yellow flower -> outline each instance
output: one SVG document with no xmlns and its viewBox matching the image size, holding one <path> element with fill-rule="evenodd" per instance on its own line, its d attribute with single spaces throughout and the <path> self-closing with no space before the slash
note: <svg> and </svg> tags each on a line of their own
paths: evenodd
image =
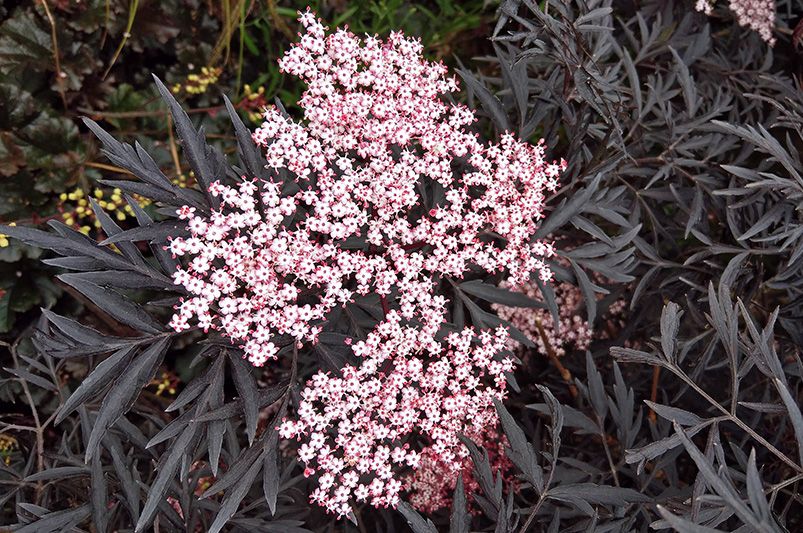
<svg viewBox="0 0 803 533">
<path fill-rule="evenodd" d="M 5 234 L 0 233 L 0 248 L 4 248 L 9 245 L 8 239 L 8 235 L 3 235 Z M 8 225 L 10 226 L 15 226 L 18 224 L 15 222 L 13 222 Z"/>
<path fill-rule="evenodd" d="M 7 465 L 9 465 L 11 460 L 11 454 L 20 447 L 19 446 L 17 439 L 12 436 L 5 434 L 0 434 L 0 459 Z"/>
</svg>

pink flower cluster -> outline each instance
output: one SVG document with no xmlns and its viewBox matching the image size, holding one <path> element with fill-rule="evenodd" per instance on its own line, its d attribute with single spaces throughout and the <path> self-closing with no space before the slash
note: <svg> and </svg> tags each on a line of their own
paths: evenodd
<svg viewBox="0 0 803 533">
<path fill-rule="evenodd" d="M 430 514 L 442 509 L 451 507 L 458 476 L 462 476 L 464 490 L 467 495 L 481 492 L 479 485 L 474 476 L 474 464 L 470 457 L 463 457 L 459 470 L 445 465 L 441 457 L 429 450 L 425 450 L 420 454 L 419 467 L 405 478 L 405 487 L 409 503 L 419 511 Z M 505 454 L 505 447 L 509 444 L 506 438 L 500 431 L 497 425 L 484 428 L 478 433 L 467 434 L 476 444 L 487 451 L 491 468 L 494 475 L 501 475 L 506 482 L 505 487 L 516 487 L 517 481 L 513 473 L 512 463 Z M 471 513 L 478 511 L 475 507 L 469 506 Z"/>
<path fill-rule="evenodd" d="M 536 275 L 547 282 L 552 274 L 543 260 L 554 253 L 550 243 L 532 239 L 543 213 L 546 192 L 555 190 L 565 162 L 546 162 L 543 142 L 532 146 L 505 133 L 498 143 L 483 143 L 469 128 L 476 118 L 468 107 L 443 98 L 458 88 L 443 65 L 423 60 L 421 43 L 395 32 L 385 41 L 340 30 L 330 35 L 308 10 L 299 19 L 305 31 L 280 62 L 282 70 L 303 80 L 308 86 L 299 103 L 304 112 L 304 121 L 294 122 L 274 107 L 265 110 L 265 121 L 252 137 L 264 150 L 273 180 L 244 179 L 234 186 L 213 182 L 209 192 L 220 200 L 220 208 L 205 217 L 184 206 L 177 214 L 188 223 L 189 237 L 171 239 L 170 251 L 185 260 L 173 279 L 190 293 L 177 306 L 170 326 L 181 332 L 195 322 L 205 330 L 214 329 L 241 345 L 249 361 L 258 367 L 277 356 L 276 335 L 288 335 L 298 343 L 315 342 L 332 310 L 361 298 L 378 294 L 384 318 L 351 349 L 361 362 L 336 376 L 319 372 L 306 385 L 296 420 L 282 421 L 281 435 L 301 441 L 299 456 L 319 484 L 311 499 L 338 515 L 348 514 L 352 501 L 366 501 L 375 506 L 395 506 L 402 488 L 403 471 L 417 468 L 422 453 L 454 473 L 465 467 L 466 451 L 457 436 L 498 424 L 492 399 L 505 397 L 505 373 L 513 371 L 506 330 L 444 332 L 447 299 L 436 291 L 437 281 L 445 277 L 462 278 L 467 271 L 503 272 L 510 284 L 520 284 Z"/>
<path fill-rule="evenodd" d="M 513 359 L 502 356 L 508 336 L 504 329 L 476 334 L 470 329 L 449 334 L 442 349 L 434 353 L 429 351 L 416 328 L 402 325 L 398 314 L 392 310 L 387 320 L 353 348 L 364 357 L 359 369 L 347 365 L 340 377 L 322 373 L 315 375 L 303 391 L 297 421 L 285 420 L 280 429 L 283 438 L 304 438 L 298 454 L 307 467 L 306 475 L 318 474 L 318 487 L 311 495 L 312 500 L 340 516 L 350 513 L 350 501 L 366 501 L 377 507 L 396 506 L 403 485 L 398 472 L 406 468 L 416 469 L 422 456 L 439 461 L 443 475 L 453 478 L 465 465 L 467 451 L 458 438 L 459 434 L 479 434 L 486 427 L 498 424 L 492 399 L 504 397 L 506 385 L 504 374 L 513 370 Z M 420 454 L 410 447 L 417 440 L 427 444 Z"/>
<path fill-rule="evenodd" d="M 384 298 L 394 295 L 403 318 L 420 320 L 431 336 L 443 321 L 445 299 L 433 294 L 433 277 L 447 275 L 460 278 L 473 264 L 489 272 L 507 270 L 511 283 L 523 282 L 535 271 L 546 281 L 552 275 L 542 260 L 554 253 L 549 243 L 531 240 L 544 209 L 544 190 L 554 190 L 563 164 L 545 162 L 543 145 L 523 144 L 506 133 L 499 144 L 486 145 L 465 128 L 474 120 L 473 112 L 463 105 L 443 102 L 438 96 L 456 89 L 456 80 L 446 77 L 446 67 L 422 60 L 420 43 L 395 32 L 386 44 L 370 36 L 363 41 L 343 29 L 325 38 L 323 26 L 308 12 L 299 18 L 308 31 L 280 62 L 283 69 L 309 84 L 300 102 L 308 123 L 294 123 L 275 108 L 266 109 L 264 125 L 254 133 L 255 142 L 267 148 L 268 167 L 295 175 L 294 179 L 261 183 L 245 180 L 236 188 L 214 183 L 210 192 L 222 199 L 221 209 L 204 219 L 185 206 L 178 214 L 189 221 L 190 239 L 173 239 L 170 248 L 175 255 L 191 255 L 188 267 L 178 270 L 173 279 L 192 295 L 180 304 L 171 324 L 177 330 L 186 329 L 194 316 L 201 327 L 218 329 L 234 340 L 243 341 L 247 358 L 257 366 L 276 356 L 278 350 L 271 340 L 277 334 L 289 334 L 299 341 L 314 341 L 321 328 L 316 326 L 334 306 L 373 292 Z M 422 210 L 421 187 L 442 190 L 442 201 L 427 211 Z M 366 246 L 355 249 L 344 245 L 348 239 L 360 239 Z M 297 303 L 303 293 L 307 303 Z"/>
<path fill-rule="evenodd" d="M 762 39 L 771 45 L 775 45 L 775 39 L 773 33 L 775 27 L 776 7 L 775 0 L 729 0 L 729 8 L 736 16 L 739 25 L 750 28 L 754 31 L 758 32 Z M 696 10 L 704 13 L 710 15 L 714 6 L 715 0 L 697 0 L 696 5 Z"/>
<path fill-rule="evenodd" d="M 531 340 L 540 354 L 547 355 L 550 348 L 557 357 L 565 356 L 567 350 L 584 351 L 588 348 L 593 338 L 604 338 L 607 332 L 603 330 L 596 335 L 581 312 L 584 302 L 583 294 L 578 287 L 570 283 L 562 282 L 554 286 L 555 299 L 559 312 L 559 325 L 557 329 L 552 315 L 547 309 L 514 307 L 493 304 L 492 307 L 500 317 L 509 322 Z M 514 286 L 503 282 L 502 287 L 520 292 L 537 301 L 543 301 L 540 290 L 535 282 Z M 610 306 L 607 313 L 608 321 L 615 320 L 625 311 L 626 301 L 619 299 Z M 519 345 L 511 339 L 511 348 Z"/>
</svg>

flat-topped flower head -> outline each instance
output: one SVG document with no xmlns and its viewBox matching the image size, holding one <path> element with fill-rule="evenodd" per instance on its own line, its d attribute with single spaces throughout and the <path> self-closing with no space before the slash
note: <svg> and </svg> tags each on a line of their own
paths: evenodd
<svg viewBox="0 0 803 533">
<path fill-rule="evenodd" d="M 299 104 L 305 114 L 302 122 L 294 122 L 273 106 L 265 111 L 265 122 L 252 136 L 265 150 L 267 166 L 275 177 L 257 181 L 246 177 L 236 186 L 215 182 L 209 192 L 221 200 L 220 208 L 206 217 L 182 207 L 178 215 L 187 221 L 191 237 L 172 239 L 170 251 L 188 260 L 173 277 L 190 294 L 178 305 L 171 326 L 177 330 L 187 329 L 193 320 L 204 329 L 216 329 L 242 346 L 250 362 L 258 366 L 277 356 L 276 335 L 288 335 L 298 342 L 315 341 L 328 314 L 336 307 L 367 294 L 379 294 L 407 320 L 418 320 L 430 337 L 444 321 L 445 299 L 434 292 L 434 280 L 444 276 L 460 278 L 471 268 L 504 273 L 511 283 L 522 282 L 534 274 L 546 280 L 552 275 L 543 260 L 554 252 L 550 243 L 532 239 L 543 211 L 546 192 L 555 190 L 564 164 L 547 162 L 543 143 L 532 145 L 505 133 L 498 143 L 484 143 L 468 128 L 476 119 L 470 108 L 446 99 L 458 86 L 443 64 L 424 60 L 420 42 L 394 32 L 386 41 L 338 30 L 330 35 L 309 11 L 299 17 L 305 32 L 279 63 L 283 70 L 308 84 Z"/>
<path fill-rule="evenodd" d="M 427 457 L 427 464 L 437 464 L 452 483 L 471 460 L 458 435 L 482 435 L 485 429 L 499 424 L 492 400 L 504 398 L 506 390 L 505 372 L 513 370 L 513 362 L 505 349 L 509 334 L 503 329 L 478 335 L 470 329 L 448 335 L 444 343 L 420 342 L 420 332 L 392 317 L 380 331 L 374 331 L 354 346 L 354 353 L 364 357 L 360 367 L 345 366 L 339 376 L 321 372 L 312 377 L 301 394 L 297 420 L 285 420 L 279 429 L 281 437 L 301 440 L 298 457 L 306 466 L 305 475 L 316 476 L 318 485 L 311 499 L 339 517 L 351 512 L 351 502 L 367 502 L 376 507 L 396 506 L 403 487 L 404 473 L 419 468 L 419 457 Z M 425 346 L 438 345 L 433 352 Z"/>
</svg>

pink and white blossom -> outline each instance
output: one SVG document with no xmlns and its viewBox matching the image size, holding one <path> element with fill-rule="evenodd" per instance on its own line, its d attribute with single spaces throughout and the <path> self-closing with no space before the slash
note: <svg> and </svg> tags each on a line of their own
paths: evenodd
<svg viewBox="0 0 803 533">
<path fill-rule="evenodd" d="M 534 272 L 546 281 L 552 276 L 543 259 L 554 254 L 550 243 L 531 239 L 543 214 L 545 193 L 556 189 L 558 176 L 565 163 L 550 163 L 545 159 L 543 142 L 532 146 L 506 133 L 498 143 L 483 143 L 467 127 L 476 119 L 469 108 L 440 98 L 456 90 L 457 83 L 443 65 L 422 59 L 420 42 L 393 32 L 386 43 L 372 37 L 362 39 L 342 29 L 326 37 L 322 24 L 303 13 L 304 36 L 280 61 L 282 69 L 309 84 L 299 103 L 304 111 L 304 122 L 293 122 L 274 107 L 266 110 L 265 121 L 252 137 L 266 149 L 268 166 L 292 178 L 259 182 L 246 178 L 237 186 L 214 182 L 209 192 L 221 200 L 221 208 L 204 218 L 183 207 L 178 214 L 187 220 L 191 237 L 171 240 L 170 251 L 189 260 L 173 277 L 191 294 L 180 303 L 170 325 L 177 330 L 187 329 L 194 318 L 203 329 L 215 329 L 242 344 L 249 361 L 258 366 L 277 356 L 278 349 L 270 339 L 287 334 L 300 342 L 315 341 L 328 312 L 358 296 L 374 293 L 386 298 L 408 319 L 419 319 L 429 335 L 443 323 L 445 299 L 433 293 L 433 278 L 445 276 L 461 278 L 471 266 L 490 272 L 504 271 L 510 283 L 524 282 Z M 441 196 L 434 207 L 424 210 L 423 187 Z M 365 242 L 365 247 L 346 246 L 351 241 Z"/>
<path fill-rule="evenodd" d="M 448 301 L 436 288 L 443 278 L 461 279 L 470 271 L 502 274 L 509 284 L 522 284 L 535 275 L 548 282 L 552 274 L 545 262 L 554 253 L 551 243 L 532 238 L 544 213 L 545 196 L 558 188 L 558 176 L 567 163 L 546 161 L 544 143 L 528 144 L 505 132 L 498 142 L 484 143 L 470 128 L 476 118 L 470 109 L 447 98 L 459 87 L 444 65 L 423 59 L 421 42 L 393 32 L 386 41 L 341 30 L 330 34 L 308 10 L 299 17 L 305 32 L 280 61 L 281 70 L 302 80 L 308 86 L 299 103 L 304 115 L 297 123 L 273 106 L 265 110 L 263 125 L 253 133 L 253 139 L 264 151 L 271 179 L 259 180 L 246 176 L 233 185 L 215 181 L 208 190 L 220 206 L 207 215 L 183 206 L 177 216 L 187 221 L 188 237 L 171 239 L 169 251 L 183 260 L 172 279 L 189 293 L 176 307 L 170 326 L 179 332 L 196 324 L 205 330 L 215 330 L 242 347 L 246 358 L 257 367 L 279 356 L 278 336 L 289 336 L 298 347 L 316 342 L 333 310 L 358 300 L 378 296 L 384 317 L 364 337 L 347 343 L 360 365 L 346 365 L 338 376 L 318 371 L 305 385 L 294 419 L 285 419 L 279 428 L 282 438 L 299 440 L 298 456 L 317 483 L 310 500 L 343 517 L 355 501 L 380 507 L 395 506 L 404 487 L 404 472 L 415 471 L 422 455 L 448 469 L 451 480 L 466 466 L 467 452 L 458 435 L 477 435 L 498 422 L 492 400 L 506 397 L 506 374 L 514 370 L 507 331 L 445 330 Z"/>
</svg>

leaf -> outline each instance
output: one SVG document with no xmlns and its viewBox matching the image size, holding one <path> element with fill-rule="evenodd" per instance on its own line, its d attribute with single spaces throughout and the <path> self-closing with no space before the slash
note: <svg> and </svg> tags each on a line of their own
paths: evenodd
<svg viewBox="0 0 803 533">
<path fill-rule="evenodd" d="M 136 533 L 144 531 L 151 523 L 159 507 L 165 500 L 169 484 L 178 469 L 183 456 L 188 453 L 189 444 L 195 439 L 197 428 L 196 424 L 190 424 L 182 433 L 159 463 L 157 477 L 147 491 L 148 496 L 144 507 L 135 528 Z"/>
<path fill-rule="evenodd" d="M 224 420 L 232 417 L 243 411 L 243 403 L 241 399 L 236 401 L 227 403 L 219 408 L 212 410 L 196 418 L 196 422 L 207 422 L 215 420 Z M 285 385 L 278 385 L 259 390 L 259 402 L 258 400 L 259 409 L 275 403 L 280 398 L 286 389 Z"/>
<path fill-rule="evenodd" d="M 90 505 L 86 504 L 74 509 L 45 513 L 36 521 L 13 531 L 16 533 L 45 533 L 67 531 L 71 530 L 74 526 L 86 520 L 91 514 L 91 510 Z"/>
<path fill-rule="evenodd" d="M 202 499 L 207 498 L 219 492 L 224 491 L 236 484 L 238 480 L 248 472 L 253 467 L 254 463 L 261 463 L 263 458 L 264 446 L 259 444 L 262 438 L 260 436 L 260 441 L 243 451 L 230 466 L 229 469 L 216 479 L 214 484 L 207 489 L 200 497 Z"/>
<path fill-rule="evenodd" d="M 58 425 L 64 418 L 90 398 L 96 395 L 109 383 L 120 376 L 123 370 L 128 364 L 136 346 L 132 345 L 120 349 L 97 365 L 95 369 L 86 376 L 79 386 L 62 405 L 55 420 Z"/>
<path fill-rule="evenodd" d="M 167 104 L 172 116 L 183 152 L 195 174 L 195 178 L 200 188 L 204 193 L 210 206 L 215 210 L 219 205 L 219 200 L 211 195 L 208 190 L 211 183 L 224 174 L 222 167 L 222 157 L 218 158 L 214 150 L 208 146 L 204 138 L 203 131 L 195 129 L 187 114 L 177 102 L 170 91 L 157 76 L 153 75 L 154 81 L 163 99 Z"/>
<path fill-rule="evenodd" d="M 660 322 L 661 336 L 661 344 L 664 355 L 670 361 L 674 360 L 677 347 L 677 336 L 681 317 L 683 313 L 680 309 L 678 305 L 673 302 L 669 302 L 663 308 Z"/>
<path fill-rule="evenodd" d="M 122 415 L 128 411 L 135 400 L 139 392 L 152 378 L 170 342 L 170 337 L 162 337 L 136 357 L 120 375 L 105 398 L 93 426 L 85 454 L 85 462 L 89 462 L 97 450 L 98 445 L 105 431 L 115 423 Z"/>
<path fill-rule="evenodd" d="M 594 193 L 598 190 L 602 174 L 598 172 L 587 186 L 579 191 L 573 193 L 568 202 L 564 202 L 553 211 L 539 227 L 535 235 L 536 239 L 545 237 L 561 227 L 576 215 L 582 213 L 584 208 L 589 202 Z"/>
<path fill-rule="evenodd" d="M 486 497 L 491 498 L 490 504 L 497 510 L 501 502 L 494 498 L 495 494 L 495 485 L 493 473 L 491 468 L 487 451 L 478 447 L 475 443 L 461 434 L 459 438 L 469 451 L 473 464 L 474 478 L 478 483 Z"/>
<path fill-rule="evenodd" d="M 522 472 L 528 482 L 541 491 L 543 487 L 543 473 L 541 468 L 538 463 L 536 453 L 532 445 L 527 439 L 524 433 L 504 406 L 498 399 L 494 399 L 494 403 L 501 422 L 504 433 L 508 440 L 509 448 L 507 454 L 510 459 Z"/>
<path fill-rule="evenodd" d="M 97 182 L 110 188 L 120 189 L 123 193 L 138 195 L 166 205 L 172 205 L 177 207 L 185 203 L 190 204 L 200 210 L 198 203 L 187 200 L 180 200 L 169 192 L 149 184 L 131 180 L 124 180 L 102 179 Z M 184 191 L 187 189 L 180 189 Z"/>
<path fill-rule="evenodd" d="M 139 306 L 128 300 L 115 291 L 98 286 L 83 279 L 74 274 L 61 274 L 58 278 L 73 287 L 87 297 L 108 315 L 122 323 L 143 332 L 155 334 L 162 331 L 161 325 Z"/>
<path fill-rule="evenodd" d="M 19 368 L 8 368 L 4 367 L 3 370 L 30 384 L 35 385 L 49 391 L 58 391 L 57 387 L 49 381 L 26 370 Z"/>
<path fill-rule="evenodd" d="M 791 394 L 787 385 L 778 378 L 774 378 L 773 380 L 786 409 L 788 413 L 795 435 L 799 459 L 799 464 L 803 464 L 803 417 L 798 403 Z"/>
<path fill-rule="evenodd" d="M 545 307 L 543 303 L 532 299 L 524 294 L 485 283 L 481 280 L 473 280 L 459 284 L 460 289 L 464 292 L 490 302 L 512 307 L 539 308 Z"/>
<path fill-rule="evenodd" d="M 66 466 L 64 467 L 53 467 L 30 475 L 24 478 L 24 481 L 31 483 L 41 481 L 48 481 L 54 479 L 64 479 L 79 476 L 90 476 L 90 469 L 85 466 Z"/>
<path fill-rule="evenodd" d="M 752 449 L 748 460 L 746 472 L 746 483 L 749 501 L 752 508 L 764 522 L 768 522 L 772 521 L 772 513 L 766 498 L 764 486 L 756 465 L 755 449 Z"/>
<path fill-rule="evenodd" d="M 148 275 L 137 272 L 107 269 L 99 272 L 82 272 L 69 274 L 71 280 L 79 280 L 96 285 L 100 287 L 114 287 L 133 290 L 152 289 L 162 291 L 170 291 L 174 290 L 174 283 L 160 273 L 155 273 L 155 275 Z"/>
<path fill-rule="evenodd" d="M 590 72 L 581 65 L 574 69 L 574 86 L 577 90 L 577 94 L 597 112 L 606 125 L 611 123 L 611 113 L 606 113 L 597 100 L 607 107 L 607 104 L 600 93 L 600 89 L 596 83 L 592 84 L 591 81 L 596 81 Z M 614 122 L 613 126 L 617 133 L 621 134 L 618 124 Z"/>
<path fill-rule="evenodd" d="M 795 163 L 790 156 L 777 139 L 770 134 L 760 123 L 757 128 L 750 126 L 743 127 L 734 125 L 718 120 L 712 120 L 712 123 L 716 126 L 718 130 L 741 138 L 752 143 L 762 151 L 771 155 L 782 165 L 797 182 L 799 185 L 803 185 L 803 178 L 796 167 Z"/>
<path fill-rule="evenodd" d="M 543 395 L 552 417 L 552 424 L 550 428 L 552 439 L 553 451 L 552 449 L 553 460 L 556 460 L 561 442 L 560 436 L 564 423 L 564 419 L 562 406 L 547 387 L 537 384 L 536 386 Z M 549 487 L 544 488 L 549 490 Z"/>
<path fill-rule="evenodd" d="M 91 504 L 92 508 L 93 522 L 98 533 L 104 533 L 107 529 L 108 518 L 107 495 L 107 486 L 99 453 L 93 457 L 91 467 Z"/>
<path fill-rule="evenodd" d="M 222 450 L 223 440 L 228 427 L 227 421 L 211 421 L 208 426 L 206 432 L 209 463 L 212 471 L 213 476 L 217 476 L 218 472 Z"/>
<path fill-rule="evenodd" d="M 263 492 L 271 514 L 275 516 L 277 500 L 279 489 L 279 471 L 278 448 L 278 438 L 279 434 L 276 428 L 269 428 L 270 435 L 265 444 L 265 448 L 263 470 Z"/>
<path fill-rule="evenodd" d="M 175 272 L 178 266 L 178 259 L 173 257 L 167 249 L 166 251 L 162 245 L 151 242 L 150 245 L 151 250 L 162 268 L 167 274 L 171 274 Z M 153 222 L 149 215 L 145 212 L 135 199 L 127 195 L 125 197 L 127 203 L 134 213 L 138 223 L 141 226 L 150 226 Z"/>
<path fill-rule="evenodd" d="M 578 17 L 573 23 L 575 27 L 579 27 L 583 25 L 587 22 L 590 22 L 608 15 L 612 12 L 612 7 L 598 7 L 600 8 L 595 8 L 584 14 Z"/>
<path fill-rule="evenodd" d="M 684 447 L 694 461 L 704 478 L 706 482 L 728 505 L 739 517 L 745 524 L 754 528 L 758 531 L 766 531 L 766 523 L 757 518 L 745 505 L 732 485 L 721 478 L 702 452 L 694 445 L 678 423 L 674 422 L 675 431 Z"/>
<path fill-rule="evenodd" d="M 132 518 L 132 523 L 136 522 L 139 516 L 139 507 L 140 501 L 139 488 L 131 474 L 131 470 L 124 460 L 121 448 L 119 442 L 115 442 L 116 439 L 109 439 L 110 443 L 106 445 L 112 458 L 113 466 L 118 479 L 122 487 L 125 498 L 123 503 L 126 503 Z"/>
<path fill-rule="evenodd" d="M 96 218 L 100 223 L 103 230 L 108 236 L 112 236 L 122 233 L 121 228 L 117 225 L 103 208 L 102 209 L 94 198 L 89 197 L 89 201 L 91 205 Z M 142 268 L 148 269 L 149 267 L 138 248 L 131 242 L 126 241 L 119 244 L 118 248 L 127 259 L 133 264 Z"/>
<path fill-rule="evenodd" d="M 467 513 L 466 498 L 462 473 L 459 473 L 453 495 L 452 506 L 452 511 L 450 519 L 450 528 L 449 533 L 469 533 L 469 529 L 471 522 L 471 516 Z"/>
<path fill-rule="evenodd" d="M 590 351 L 586 351 L 586 367 L 588 384 L 591 402 L 593 408 L 600 421 L 598 425 L 603 425 L 608 413 L 608 397 L 605 391 L 601 375 L 595 365 L 592 357 Z"/>
<path fill-rule="evenodd" d="M 640 82 L 638 74 L 628 50 L 624 48 L 622 50 L 622 58 L 628 77 L 630 84 L 630 91 L 635 102 L 635 109 L 637 118 L 640 118 L 643 107 L 642 100 L 642 86 Z"/>
<path fill-rule="evenodd" d="M 697 97 L 696 88 L 687 67 L 674 48 L 668 46 L 675 60 L 675 66 L 674 70 L 678 78 L 684 97 L 686 112 L 693 117 L 697 109 Z"/>
<path fill-rule="evenodd" d="M 681 445 L 681 439 L 679 435 L 674 434 L 636 449 L 629 449 L 625 451 L 625 462 L 628 464 L 639 463 L 638 470 L 638 474 L 642 471 L 645 463 Z M 685 434 L 691 437 L 714 422 L 714 419 L 710 419 L 702 423 L 685 429 Z"/>
<path fill-rule="evenodd" d="M 193 408 L 188 410 L 168 423 L 147 442 L 144 448 L 149 449 L 167 440 L 174 438 L 185 429 L 188 425 L 194 421 L 197 409 Z"/>
<path fill-rule="evenodd" d="M 595 435 L 601 432 L 599 425 L 582 412 L 568 405 L 561 405 L 564 417 L 564 424 L 569 427 L 580 429 L 586 433 Z M 537 411 L 544 414 L 551 414 L 547 404 L 543 403 L 537 403 L 533 404 L 528 404 L 526 407 Z"/>
<path fill-rule="evenodd" d="M 209 365 L 200 376 L 193 378 L 176 397 L 172 403 L 165 409 L 165 412 L 173 412 L 178 410 L 185 406 L 194 400 L 203 392 L 207 389 L 213 378 L 213 369 L 214 365 Z"/>
<path fill-rule="evenodd" d="M 114 428 L 124 434 L 126 438 L 138 448 L 143 450 L 147 448 L 147 439 L 140 429 L 132 423 L 124 416 L 123 416 L 115 423 Z M 152 452 L 151 455 L 156 456 Z"/>
<path fill-rule="evenodd" d="M 620 362 L 630 362 L 650 364 L 651 365 L 666 366 L 667 362 L 655 356 L 643 351 L 622 347 L 610 347 L 610 355 Z"/>
<path fill-rule="evenodd" d="M 108 345 L 110 348 L 119 344 L 128 343 L 132 342 L 130 338 L 116 337 L 111 337 L 101 334 L 100 332 L 64 316 L 58 315 L 48 309 L 42 309 L 42 313 L 49 322 L 63 333 L 75 341 L 82 344 L 93 345 Z"/>
<path fill-rule="evenodd" d="M 556 333 L 561 333 L 560 328 L 560 312 L 558 308 L 554 290 L 551 284 L 542 281 L 537 275 L 534 280 L 537 285 L 546 305 L 546 307 L 550 312 L 554 329 Z"/>
<path fill-rule="evenodd" d="M 0 225 L 0 233 L 19 240 L 29 245 L 51 250 L 63 255 L 71 255 L 72 251 L 69 241 L 59 236 L 43 231 L 22 226 L 16 226 Z"/>
<path fill-rule="evenodd" d="M 632 489 L 620 487 L 601 485 L 590 483 L 564 483 L 551 488 L 548 493 L 549 497 L 557 499 L 580 499 L 588 503 L 622 507 L 631 503 L 648 502 L 653 500 L 651 498 Z"/>
<path fill-rule="evenodd" d="M 492 94 L 475 76 L 474 74 L 466 70 L 461 69 L 457 69 L 457 72 L 465 82 L 469 91 L 477 96 L 484 110 L 489 113 L 493 120 L 495 126 L 499 132 L 503 132 L 510 131 L 510 127 L 506 113 L 502 104 L 497 97 Z"/>
<path fill-rule="evenodd" d="M 738 405 L 763 413 L 778 414 L 786 412 L 784 405 L 773 403 L 745 402 L 739 401 Z"/>
<path fill-rule="evenodd" d="M 668 524 L 679 533 L 726 533 L 725 531 L 705 526 L 689 521 L 684 518 L 676 516 L 669 511 L 662 505 L 657 505 L 658 511 Z M 653 523 L 652 527 L 657 528 L 661 527 L 657 523 Z"/>
<path fill-rule="evenodd" d="M 234 486 L 231 490 L 227 492 L 213 523 L 209 528 L 210 533 L 219 533 L 228 521 L 236 512 L 239 505 L 251 487 L 262 466 L 262 461 L 256 460 Z"/>
<path fill-rule="evenodd" d="M 136 227 L 128 230 L 123 231 L 111 236 L 98 244 L 103 245 L 129 243 L 139 241 L 145 241 L 153 243 L 166 243 L 169 237 L 186 237 L 189 233 L 186 222 L 182 220 L 166 220 Z"/>
<path fill-rule="evenodd" d="M 186 203 L 205 211 L 207 207 L 198 201 L 193 191 L 176 186 L 167 178 L 153 159 L 142 147 L 137 141 L 133 146 L 118 141 L 91 119 L 83 118 L 84 123 L 103 144 L 103 153 L 113 164 L 127 170 L 142 181 L 120 180 L 100 180 L 100 182 L 116 188 L 144 196 L 164 203 L 168 205 L 178 205 Z"/>
<path fill-rule="evenodd" d="M 320 359 L 326 369 L 340 376 L 343 367 L 348 363 L 348 357 L 350 350 L 345 344 L 329 344 L 322 342 L 318 342 L 313 348 L 313 352 L 320 357 Z"/>
<path fill-rule="evenodd" d="M 264 179 L 268 177 L 265 168 L 264 158 L 259 148 L 253 140 L 250 130 L 244 125 L 239 115 L 228 98 L 224 95 L 223 97 L 225 105 L 234 128 L 238 146 L 238 153 L 240 160 L 248 173 L 251 177 Z"/>
<path fill-rule="evenodd" d="M 425 519 L 414 509 L 406 502 L 403 501 L 398 504 L 397 509 L 404 517 L 414 533 L 437 533 L 437 530 L 434 525 L 429 519 Z"/>
<path fill-rule="evenodd" d="M 103 144 L 103 152 L 112 163 L 129 171 L 145 182 L 167 191 L 178 188 L 161 172 L 153 160 L 143 151 L 139 145 L 135 148 L 128 144 L 119 142 L 94 121 L 88 118 L 82 118 L 83 122 Z"/>
<path fill-rule="evenodd" d="M 500 325 L 506 327 L 512 338 L 527 347 L 535 347 L 534 343 L 516 327 L 495 315 L 487 312 L 481 308 L 474 302 L 459 291 L 457 293 L 461 300 L 469 311 L 474 325 L 478 328 L 483 328 L 490 327 L 495 328 Z"/>
<path fill-rule="evenodd" d="M 654 411 L 663 418 L 671 422 L 677 422 L 684 426 L 694 426 L 705 422 L 698 415 L 682 409 L 656 403 L 648 400 L 643 401 Z"/>
</svg>

